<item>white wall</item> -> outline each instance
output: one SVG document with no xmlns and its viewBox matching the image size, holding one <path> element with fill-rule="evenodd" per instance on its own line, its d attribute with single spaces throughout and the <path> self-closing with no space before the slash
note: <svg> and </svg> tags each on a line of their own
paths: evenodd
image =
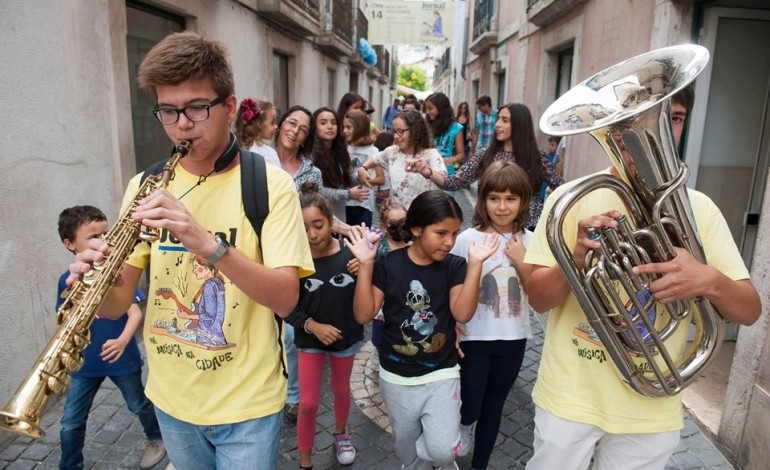
<svg viewBox="0 0 770 470">
<path fill-rule="evenodd" d="M 5 404 L 55 330 L 55 297 L 57 277 L 66 269 L 73 256 L 62 247 L 56 230 L 59 211 L 76 204 L 91 204 L 101 207 L 113 223 L 128 179 L 135 174 L 126 49 L 125 3 L 117 0 L 72 0 L 53 4 L 48 0 L 1 0 L 0 5 L 0 93 L 4 110 L 0 115 L 0 166 L 2 197 L 0 216 L 4 236 L 0 240 L 0 281 L 6 293 L 0 300 L 0 363 L 4 366 L 0 379 L 0 407 Z M 314 109 L 325 103 L 327 67 L 337 69 L 337 100 L 347 91 L 348 65 L 322 55 L 309 41 L 282 35 L 237 2 L 205 0 L 158 0 L 159 6 L 186 17 L 188 28 L 227 43 L 234 67 L 237 95 L 272 99 L 272 49 L 279 48 L 295 57 L 289 76 L 292 102 Z"/>
</svg>

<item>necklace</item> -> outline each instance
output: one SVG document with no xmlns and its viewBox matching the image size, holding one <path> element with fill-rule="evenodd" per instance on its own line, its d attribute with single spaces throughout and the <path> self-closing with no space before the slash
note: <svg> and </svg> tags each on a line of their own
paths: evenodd
<svg viewBox="0 0 770 470">
<path fill-rule="evenodd" d="M 198 180 L 197 182 L 178 198 L 178 200 L 180 200 L 194 189 L 199 186 L 207 180 L 208 176 L 209 176 L 215 172 L 216 170 L 212 169 L 208 174 L 204 175 L 199 175 Z"/>
<path fill-rule="evenodd" d="M 194 189 L 204 183 L 210 175 L 224 170 L 234 159 L 238 154 L 238 147 L 235 135 L 231 131 L 230 136 L 230 141 L 228 146 L 215 162 L 212 170 L 205 175 L 199 175 L 197 182 L 178 198 L 180 200 Z"/>
<path fill-rule="evenodd" d="M 511 237 L 507 237 L 492 224 L 490 224 L 490 227 L 496 232 L 504 239 L 509 242 L 512 238 L 515 242 L 516 241 L 516 237 L 514 233 L 511 234 Z"/>
</svg>

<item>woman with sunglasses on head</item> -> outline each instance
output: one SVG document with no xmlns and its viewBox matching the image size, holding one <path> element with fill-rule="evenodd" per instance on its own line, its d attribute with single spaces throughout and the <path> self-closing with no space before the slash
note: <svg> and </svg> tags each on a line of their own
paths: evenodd
<svg viewBox="0 0 770 470">
<path fill-rule="evenodd" d="M 304 107 L 295 105 L 285 112 L 278 122 L 278 132 L 275 139 L 275 146 L 282 168 L 293 177 L 298 193 L 303 182 L 314 181 L 318 187 L 322 187 L 322 176 L 320 170 L 314 166 L 309 155 L 315 135 L 315 121 L 313 115 Z"/>
<path fill-rule="evenodd" d="M 442 181 L 446 176 L 446 169 L 443 159 L 437 150 L 432 147 L 428 128 L 424 120 L 418 111 L 407 110 L 399 113 L 393 118 L 393 127 L 394 145 L 370 157 L 358 170 L 359 181 L 367 186 L 371 186 L 369 170 L 377 166 L 387 170 L 391 184 L 390 199 L 401 204 L 408 209 L 412 201 L 420 194 L 426 191 L 440 189 L 432 180 L 434 177 Z M 420 174 L 412 168 L 417 161 L 423 162 L 423 170 Z"/>
<path fill-rule="evenodd" d="M 515 103 L 505 105 L 499 109 L 498 116 L 495 126 L 495 137 L 487 149 L 474 153 L 455 175 L 444 177 L 435 173 L 431 179 L 440 187 L 448 191 L 453 191 L 466 188 L 479 179 L 485 169 L 495 161 L 511 161 L 523 168 L 528 175 L 533 188 L 540 188 L 543 182 L 553 190 L 564 182 L 544 153 L 538 149 L 531 113 L 524 104 Z M 542 211 L 544 201 L 538 192 L 530 201 L 530 218 L 526 228 L 534 229 Z M 412 170 L 424 174 L 428 172 L 426 162 L 417 161 Z"/>
</svg>

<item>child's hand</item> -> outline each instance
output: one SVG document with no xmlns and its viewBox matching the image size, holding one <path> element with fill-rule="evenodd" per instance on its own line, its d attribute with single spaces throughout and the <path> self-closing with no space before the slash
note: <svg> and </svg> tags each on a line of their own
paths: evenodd
<svg viewBox="0 0 770 470">
<path fill-rule="evenodd" d="M 113 363 L 119 360 L 123 353 L 128 343 L 128 341 L 119 338 L 115 339 L 110 339 L 105 342 L 102 347 L 102 350 L 100 354 L 102 360 Z"/>
<path fill-rule="evenodd" d="M 405 162 L 407 172 L 411 172 L 423 174 L 429 167 L 425 158 L 416 158 L 416 159 Z"/>
<path fill-rule="evenodd" d="M 349 272 L 353 275 L 356 275 L 360 266 L 360 263 L 358 259 L 354 258 L 347 263 L 347 268 Z"/>
<path fill-rule="evenodd" d="M 467 336 L 467 331 L 464 326 L 464 325 L 460 323 L 456 323 L 455 327 L 456 337 L 455 343 L 455 347 L 458 353 L 459 358 L 464 358 L 464 353 L 460 347 L 461 336 Z"/>
<path fill-rule="evenodd" d="M 479 243 L 471 242 L 468 251 L 468 263 L 476 262 L 481 263 L 490 257 L 498 249 L 500 242 L 500 236 L 497 234 L 485 234 L 481 242 Z"/>
<path fill-rule="evenodd" d="M 515 267 L 522 263 L 526 252 L 522 239 L 518 236 L 514 234 L 506 243 L 504 252 L 509 259 Z"/>
<path fill-rule="evenodd" d="M 358 178 L 360 183 L 368 187 L 372 186 L 370 182 L 371 176 L 367 170 L 362 166 L 358 168 Z"/>
<path fill-rule="evenodd" d="M 307 330 L 309 331 L 315 336 L 326 346 L 328 346 L 336 341 L 342 339 L 341 331 L 332 325 L 319 323 L 312 320 L 307 324 Z"/>
<path fill-rule="evenodd" d="M 368 230 L 363 224 L 360 226 L 352 226 L 348 238 L 344 240 L 345 245 L 348 247 L 360 263 L 372 262 L 375 258 L 377 250 L 377 245 L 375 242 L 379 241 L 380 235 Z"/>
<path fill-rule="evenodd" d="M 362 201 L 366 201 L 369 195 L 369 190 L 365 186 L 358 185 L 350 188 L 351 199 L 362 202 Z"/>
</svg>

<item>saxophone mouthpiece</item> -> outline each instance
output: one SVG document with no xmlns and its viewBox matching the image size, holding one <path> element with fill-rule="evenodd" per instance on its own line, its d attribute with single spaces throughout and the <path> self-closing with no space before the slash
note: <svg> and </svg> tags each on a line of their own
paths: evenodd
<svg viewBox="0 0 770 470">
<path fill-rule="evenodd" d="M 179 153 L 184 156 L 185 156 L 189 153 L 190 145 L 189 141 L 185 140 L 182 140 L 175 148 L 175 153 Z"/>
</svg>

